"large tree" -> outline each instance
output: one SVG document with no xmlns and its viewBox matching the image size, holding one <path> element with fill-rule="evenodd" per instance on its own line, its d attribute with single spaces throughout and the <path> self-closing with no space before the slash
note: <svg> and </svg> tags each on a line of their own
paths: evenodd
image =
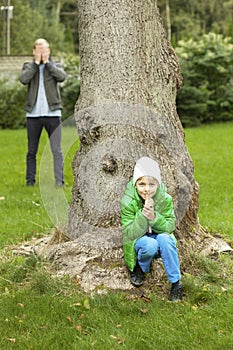
<svg viewBox="0 0 233 350">
<path fill-rule="evenodd" d="M 81 143 L 81 148 L 76 154 L 73 164 L 75 178 L 74 182 L 67 229 L 68 242 L 64 242 L 64 233 L 56 228 L 53 237 L 40 253 L 52 260 L 59 270 L 59 274 L 68 273 L 76 278 L 80 286 L 87 291 L 105 287 L 112 289 L 132 289 L 123 259 L 119 202 L 127 182 L 131 178 L 135 161 L 142 156 L 154 157 L 160 164 L 162 171 L 162 178 L 174 200 L 177 222 L 176 236 L 179 240 L 180 254 L 182 266 L 187 270 L 193 257 L 188 253 L 199 248 L 206 235 L 198 223 L 198 187 L 193 175 L 193 164 L 185 145 L 184 133 L 176 111 L 176 93 L 182 81 L 177 58 L 166 36 L 155 0 L 113 0 L 78 0 L 81 68 L 81 93 L 76 105 L 75 116 Z M 157 287 L 164 275 L 164 270 L 158 267 L 162 265 L 160 260 L 153 263 L 152 273 L 146 278 L 145 288 Z M 229 246 L 221 250 L 232 250 Z"/>
<path fill-rule="evenodd" d="M 177 220 L 177 234 L 182 242 L 194 235 L 198 238 L 201 231 L 197 218 L 198 202 L 198 186 L 193 176 L 193 164 L 185 145 L 184 133 L 176 111 L 176 93 L 182 82 L 178 61 L 175 53 L 167 39 L 155 0 L 116 1 L 102 0 L 91 1 L 85 0 L 78 0 L 81 71 L 81 93 L 76 106 L 75 117 L 81 142 L 81 146 L 74 161 L 75 182 L 73 188 L 73 199 L 70 207 L 68 231 L 69 237 L 91 246 L 108 247 L 116 247 L 121 245 L 119 202 L 126 183 L 132 175 L 133 167 L 137 159 L 142 156 L 149 156 L 158 160 L 162 169 L 162 176 L 169 192 L 173 196 Z"/>
</svg>

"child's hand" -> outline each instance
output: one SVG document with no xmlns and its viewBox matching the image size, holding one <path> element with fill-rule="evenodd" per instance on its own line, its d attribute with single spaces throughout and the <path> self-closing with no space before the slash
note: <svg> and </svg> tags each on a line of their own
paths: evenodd
<svg viewBox="0 0 233 350">
<path fill-rule="evenodd" d="M 153 221 L 155 217 L 154 208 L 154 200 L 148 196 L 147 196 L 145 200 L 145 204 L 143 210 L 142 209 L 142 214 L 149 220 Z"/>
</svg>

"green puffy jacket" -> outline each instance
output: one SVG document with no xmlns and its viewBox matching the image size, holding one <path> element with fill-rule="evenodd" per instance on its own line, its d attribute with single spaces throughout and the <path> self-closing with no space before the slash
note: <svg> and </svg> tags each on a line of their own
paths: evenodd
<svg viewBox="0 0 233 350">
<path fill-rule="evenodd" d="M 136 188 L 133 184 L 133 180 L 131 180 L 126 187 L 125 193 L 120 202 L 122 223 L 123 245 L 125 263 L 132 272 L 136 264 L 136 254 L 134 248 L 136 240 L 144 235 L 148 232 L 149 225 L 155 233 L 166 233 L 171 234 L 175 230 L 176 220 L 173 205 L 172 198 L 166 191 L 166 187 L 162 182 L 153 198 L 154 204 L 155 219 L 152 221 L 148 220 L 142 213 L 143 205 L 142 199 L 138 194 Z"/>
</svg>

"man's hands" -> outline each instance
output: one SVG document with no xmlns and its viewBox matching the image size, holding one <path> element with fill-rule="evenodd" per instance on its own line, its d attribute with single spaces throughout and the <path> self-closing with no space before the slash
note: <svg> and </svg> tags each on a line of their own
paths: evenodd
<svg viewBox="0 0 233 350">
<path fill-rule="evenodd" d="M 142 211 L 142 213 L 147 219 L 151 221 L 154 220 L 155 216 L 154 209 L 154 200 L 151 198 L 149 198 L 149 195 L 147 195 L 145 201 L 144 207 Z"/>
<path fill-rule="evenodd" d="M 36 47 L 33 51 L 34 55 L 35 63 L 39 65 L 42 59 L 42 55 L 40 46 L 36 46 Z"/>
<path fill-rule="evenodd" d="M 34 54 L 35 63 L 39 65 L 42 61 L 45 65 L 47 63 L 49 59 L 50 51 L 48 47 L 45 47 L 41 45 L 36 45 L 36 46 L 33 52 Z"/>
</svg>

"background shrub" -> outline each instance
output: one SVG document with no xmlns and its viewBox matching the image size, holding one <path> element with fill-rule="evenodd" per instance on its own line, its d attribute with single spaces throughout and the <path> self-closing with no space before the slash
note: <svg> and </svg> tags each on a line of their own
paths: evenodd
<svg viewBox="0 0 233 350">
<path fill-rule="evenodd" d="M 0 119 L 0 128 L 3 129 L 9 128 L 10 129 L 17 129 L 21 128 L 25 126 L 25 114 L 24 107 L 25 103 L 26 89 L 19 83 L 15 80 L 11 81 L 5 78 L 0 81 L 0 114 L 1 118 Z"/>
<path fill-rule="evenodd" d="M 75 105 L 79 95 L 80 91 L 80 61 L 79 56 L 71 54 L 64 55 L 63 53 L 63 66 L 67 74 L 67 78 L 64 83 L 60 86 L 61 95 L 63 104 L 63 120 L 68 118 L 72 115 L 73 115 Z"/>
<path fill-rule="evenodd" d="M 225 121 L 233 119 L 232 109 L 233 105 L 233 45 L 230 38 L 225 38 L 221 35 L 213 33 L 209 33 L 197 41 L 190 39 L 187 41 L 179 41 L 176 51 L 180 60 L 181 70 L 183 77 L 183 85 L 177 96 L 177 108 L 181 121 L 184 126 L 190 126 L 197 125 L 201 123 Z"/>
</svg>

